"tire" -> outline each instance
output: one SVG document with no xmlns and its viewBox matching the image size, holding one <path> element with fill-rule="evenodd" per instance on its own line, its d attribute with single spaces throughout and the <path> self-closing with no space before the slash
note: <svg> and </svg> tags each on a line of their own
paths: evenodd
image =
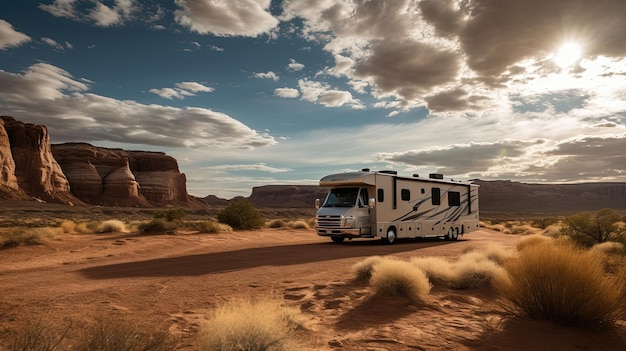
<svg viewBox="0 0 626 351">
<path fill-rule="evenodd" d="M 451 228 L 450 231 L 450 240 L 453 241 L 457 241 L 458 239 L 459 233 L 458 228 Z"/>
<path fill-rule="evenodd" d="M 387 232 L 387 235 L 383 240 L 385 243 L 391 245 L 395 243 L 397 238 L 396 232 L 394 228 L 389 228 Z"/>
<path fill-rule="evenodd" d="M 343 242 L 345 238 L 342 236 L 331 236 L 331 240 L 335 243 L 341 243 Z"/>
<path fill-rule="evenodd" d="M 454 228 L 451 227 L 448 232 L 444 237 L 445 240 L 447 241 L 451 241 L 455 240 L 454 237 L 454 232 L 455 234 Z"/>
</svg>

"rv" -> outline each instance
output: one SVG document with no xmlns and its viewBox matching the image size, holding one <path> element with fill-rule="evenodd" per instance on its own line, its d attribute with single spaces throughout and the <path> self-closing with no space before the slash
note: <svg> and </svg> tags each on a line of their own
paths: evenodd
<svg viewBox="0 0 626 351">
<path fill-rule="evenodd" d="M 468 181 L 445 180 L 442 174 L 434 173 L 425 178 L 414 175 L 410 177 L 400 176 L 394 171 L 372 171 L 365 169 L 359 172 L 350 172 L 334 174 L 323 177 L 319 182 L 320 186 L 330 188 L 324 201 L 320 205 L 320 199 L 315 200 L 316 212 L 316 231 L 319 236 L 329 237 L 334 242 L 342 242 L 346 239 L 361 238 L 380 238 L 388 244 L 393 244 L 398 238 L 417 238 L 438 237 L 454 241 L 461 235 L 466 234 L 479 228 L 479 215 L 478 186 Z"/>
</svg>

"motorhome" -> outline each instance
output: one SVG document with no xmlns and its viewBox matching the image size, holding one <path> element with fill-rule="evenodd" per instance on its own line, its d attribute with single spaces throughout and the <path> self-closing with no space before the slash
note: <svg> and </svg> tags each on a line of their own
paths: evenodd
<svg viewBox="0 0 626 351">
<path fill-rule="evenodd" d="M 454 241 L 461 235 L 467 234 L 479 228 L 479 216 L 478 185 L 471 182 L 446 179 L 439 173 L 429 174 L 427 178 L 415 174 L 411 177 L 399 176 L 396 171 L 372 171 L 365 169 L 358 172 L 349 172 L 327 175 L 320 180 L 319 185 L 330 188 L 323 203 L 316 199 L 316 231 L 318 235 L 328 237 L 334 242 L 342 242 L 346 239 L 363 238 L 380 238 L 390 245 L 400 238 L 415 238 L 438 237 Z"/>
</svg>

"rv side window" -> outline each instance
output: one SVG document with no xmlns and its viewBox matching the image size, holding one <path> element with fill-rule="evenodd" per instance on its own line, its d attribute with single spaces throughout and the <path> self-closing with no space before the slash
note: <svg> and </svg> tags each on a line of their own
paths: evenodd
<svg viewBox="0 0 626 351">
<path fill-rule="evenodd" d="M 460 206 L 460 193 L 458 192 L 449 192 L 448 195 L 448 205 L 451 206 Z"/>
<path fill-rule="evenodd" d="M 369 198 L 367 189 L 363 188 L 360 190 L 359 199 L 359 207 L 366 207 L 368 206 Z"/>
<path fill-rule="evenodd" d="M 410 199 L 410 190 L 406 189 L 402 189 L 401 192 L 401 199 L 404 201 L 409 201 Z"/>
<path fill-rule="evenodd" d="M 382 189 L 378 189 L 377 192 L 377 201 L 380 203 L 384 202 L 384 190 Z"/>
<path fill-rule="evenodd" d="M 432 197 L 432 205 L 439 205 L 441 204 L 440 193 L 440 188 L 433 188 L 431 189 Z"/>
</svg>

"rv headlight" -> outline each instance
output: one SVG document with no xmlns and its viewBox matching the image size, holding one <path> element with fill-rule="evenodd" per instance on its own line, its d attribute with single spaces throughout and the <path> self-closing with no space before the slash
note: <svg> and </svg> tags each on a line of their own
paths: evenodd
<svg viewBox="0 0 626 351">
<path fill-rule="evenodd" d="M 341 226 L 344 227 L 351 227 L 353 223 L 354 219 L 352 216 L 342 216 L 341 219 Z"/>
</svg>

